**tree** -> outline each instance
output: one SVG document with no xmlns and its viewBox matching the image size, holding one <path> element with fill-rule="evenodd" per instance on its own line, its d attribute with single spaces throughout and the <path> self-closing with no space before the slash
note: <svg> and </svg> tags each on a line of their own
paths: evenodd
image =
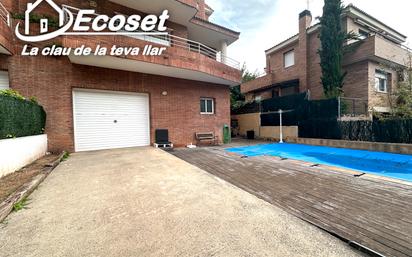
<svg viewBox="0 0 412 257">
<path fill-rule="evenodd" d="M 231 103 L 232 109 L 235 109 L 241 107 L 244 103 L 245 100 L 245 96 L 241 93 L 240 86 L 239 84 L 238 86 L 232 87 L 231 90 Z M 245 83 L 253 80 L 257 78 L 260 74 L 256 70 L 255 72 L 251 72 L 247 69 L 246 64 L 243 64 L 241 71 L 242 71 L 242 83 Z"/>
<path fill-rule="evenodd" d="M 320 19 L 321 28 L 320 33 L 321 49 L 319 49 L 319 53 L 321 62 L 322 74 L 321 78 L 324 89 L 324 94 L 326 98 L 335 98 L 341 96 L 343 92 L 342 88 L 344 84 L 344 79 L 346 75 L 343 71 L 342 64 L 344 49 L 344 44 L 348 37 L 348 34 L 343 30 L 341 17 L 343 10 L 343 6 L 341 0 L 326 0 L 323 9 L 323 15 Z"/>
<path fill-rule="evenodd" d="M 404 74 L 403 81 L 398 83 L 396 89 L 391 93 L 389 97 L 389 101 L 391 106 L 391 116 L 398 118 L 412 118 L 412 52 L 409 52 L 407 60 L 406 67 L 398 71 L 399 74 Z"/>
</svg>

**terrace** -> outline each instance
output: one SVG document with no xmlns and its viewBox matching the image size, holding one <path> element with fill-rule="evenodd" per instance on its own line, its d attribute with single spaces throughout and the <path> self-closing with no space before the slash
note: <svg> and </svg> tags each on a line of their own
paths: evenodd
<svg viewBox="0 0 412 257">
<path fill-rule="evenodd" d="M 412 188 L 410 183 L 404 183 L 371 175 L 363 175 L 359 172 L 351 170 L 321 165 L 266 155 L 254 156 L 245 156 L 227 151 L 226 147 L 207 147 L 195 149 L 179 149 L 172 152 L 175 156 L 208 172 L 288 212 L 299 218 L 336 236 L 352 246 L 375 256 L 412 256 L 412 218 L 409 211 L 412 207 Z M 265 142 L 237 140 L 228 147 L 242 147 L 248 145 L 264 144 Z"/>
<path fill-rule="evenodd" d="M 348 65 L 354 63 L 366 60 L 369 60 L 405 66 L 407 59 L 408 54 L 411 50 L 404 46 L 396 44 L 386 39 L 379 35 L 375 35 L 369 37 L 362 41 L 353 43 L 354 49 L 353 51 L 346 54 L 344 60 L 344 65 Z"/>
<path fill-rule="evenodd" d="M 224 54 L 224 50 L 219 51 L 202 43 L 189 39 L 176 36 L 171 34 L 147 35 L 141 35 L 137 33 L 129 33 L 124 31 L 120 31 L 113 35 L 106 35 L 102 37 L 98 35 L 72 36 L 64 36 L 63 41 L 63 46 L 74 48 L 84 45 L 93 49 L 99 45 L 105 47 L 110 48 L 115 45 L 117 46 L 138 47 L 142 49 L 149 43 L 158 47 L 167 47 L 165 54 L 158 56 L 124 56 L 120 57 L 108 56 L 77 56 L 71 55 L 69 58 L 73 63 L 92 66 L 115 69 L 158 75 L 228 85 L 233 86 L 239 84 L 241 75 L 239 62 L 230 58 Z M 63 6 L 75 14 L 79 9 L 68 6 Z"/>
</svg>

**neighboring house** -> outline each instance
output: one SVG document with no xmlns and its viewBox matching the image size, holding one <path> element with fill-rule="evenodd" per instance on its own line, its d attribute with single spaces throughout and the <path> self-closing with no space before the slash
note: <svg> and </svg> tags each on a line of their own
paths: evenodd
<svg viewBox="0 0 412 257">
<path fill-rule="evenodd" d="M 398 81 L 404 78 L 402 71 L 407 61 L 408 51 L 402 44 L 407 40 L 405 36 L 352 5 L 348 5 L 344 10 L 342 20 L 345 31 L 357 33 L 361 40 L 348 42 L 352 49 L 344 58 L 343 66 L 347 74 L 343 88 L 345 97 L 359 99 L 367 103 L 369 112 L 385 112 L 389 111 L 388 93 L 392 91 Z M 324 97 L 321 76 L 320 58 L 318 52 L 320 45 L 319 33 L 320 24 L 312 25 L 312 14 L 306 10 L 299 15 L 299 33 L 275 46 L 265 51 L 266 57 L 266 75 L 248 83 L 242 84 L 241 90 L 246 96 L 247 101 L 260 100 L 299 93 L 309 91 L 312 99 L 320 99 Z"/>
<path fill-rule="evenodd" d="M 167 46 L 166 52 L 159 56 L 88 56 L 48 57 L 43 56 L 29 57 L 20 55 L 25 43 L 17 40 L 13 33 L 14 26 L 22 20 L 12 20 L 13 26 L 9 27 L 2 17 L 3 13 L 25 13 L 28 2 L 34 3 L 34 14 L 46 14 L 58 19 L 60 14 L 50 1 L 0 0 L 2 4 L 0 14 L 0 88 L 10 87 L 28 97 L 35 95 L 48 114 L 46 131 L 49 139 L 49 150 L 54 151 L 64 150 L 78 151 L 140 146 L 146 146 L 154 142 L 154 133 L 156 129 L 168 129 L 170 139 L 176 146 L 184 146 L 191 143 L 196 143 L 195 132 L 214 132 L 222 142 L 224 125 L 230 124 L 230 86 L 240 85 L 241 76 L 239 64 L 225 55 L 227 47 L 239 38 L 239 33 L 207 21 L 213 10 L 202 0 L 181 0 L 143 1 L 125 0 L 91 1 L 73 0 L 69 1 L 57 0 L 52 1 L 59 7 L 65 4 L 81 9 L 95 9 L 97 13 L 112 16 L 117 14 L 132 15 L 156 14 L 165 9 L 169 10 L 170 18 L 166 25 L 170 35 L 160 38 L 152 36 L 99 36 L 95 35 L 65 36 L 41 43 L 31 43 L 32 46 L 44 47 L 52 44 L 75 48 L 83 45 L 94 49 L 98 44 L 109 48 L 116 46 L 144 48 L 147 44 L 162 47 Z M 30 24 L 30 34 L 40 33 L 39 24 Z"/>
</svg>

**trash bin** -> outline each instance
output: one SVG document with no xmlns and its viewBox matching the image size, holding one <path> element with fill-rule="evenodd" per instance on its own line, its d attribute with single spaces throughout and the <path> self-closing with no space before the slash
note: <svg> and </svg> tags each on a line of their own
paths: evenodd
<svg viewBox="0 0 412 257">
<path fill-rule="evenodd" d="M 254 130 L 250 130 L 252 131 L 247 131 L 247 139 L 250 140 L 254 140 L 255 138 L 255 134 Z"/>
<path fill-rule="evenodd" d="M 229 125 L 226 125 L 226 123 L 223 127 L 223 143 L 226 144 L 230 143 L 231 141 L 231 133 Z"/>
</svg>

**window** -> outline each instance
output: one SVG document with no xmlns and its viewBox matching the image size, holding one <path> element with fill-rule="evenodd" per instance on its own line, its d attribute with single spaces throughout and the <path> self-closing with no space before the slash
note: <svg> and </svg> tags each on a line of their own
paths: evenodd
<svg viewBox="0 0 412 257">
<path fill-rule="evenodd" d="M 369 37 L 369 33 L 367 31 L 360 29 L 359 30 L 359 37 L 361 40 L 365 39 Z"/>
<path fill-rule="evenodd" d="M 388 92 L 388 77 L 387 73 L 386 73 L 382 71 L 376 70 L 375 75 L 375 89 L 377 92 L 381 92 L 385 93 Z"/>
<path fill-rule="evenodd" d="M 294 50 L 292 50 L 290 51 L 285 53 L 284 56 L 284 67 L 287 68 L 292 66 L 295 65 L 295 57 Z"/>
<path fill-rule="evenodd" d="M 214 99 L 212 98 L 201 98 L 200 103 L 200 108 L 201 114 L 214 114 Z"/>
<path fill-rule="evenodd" d="M 1 71 L 0 69 L 0 90 L 5 89 L 9 89 L 9 75 L 7 71 Z"/>
</svg>

